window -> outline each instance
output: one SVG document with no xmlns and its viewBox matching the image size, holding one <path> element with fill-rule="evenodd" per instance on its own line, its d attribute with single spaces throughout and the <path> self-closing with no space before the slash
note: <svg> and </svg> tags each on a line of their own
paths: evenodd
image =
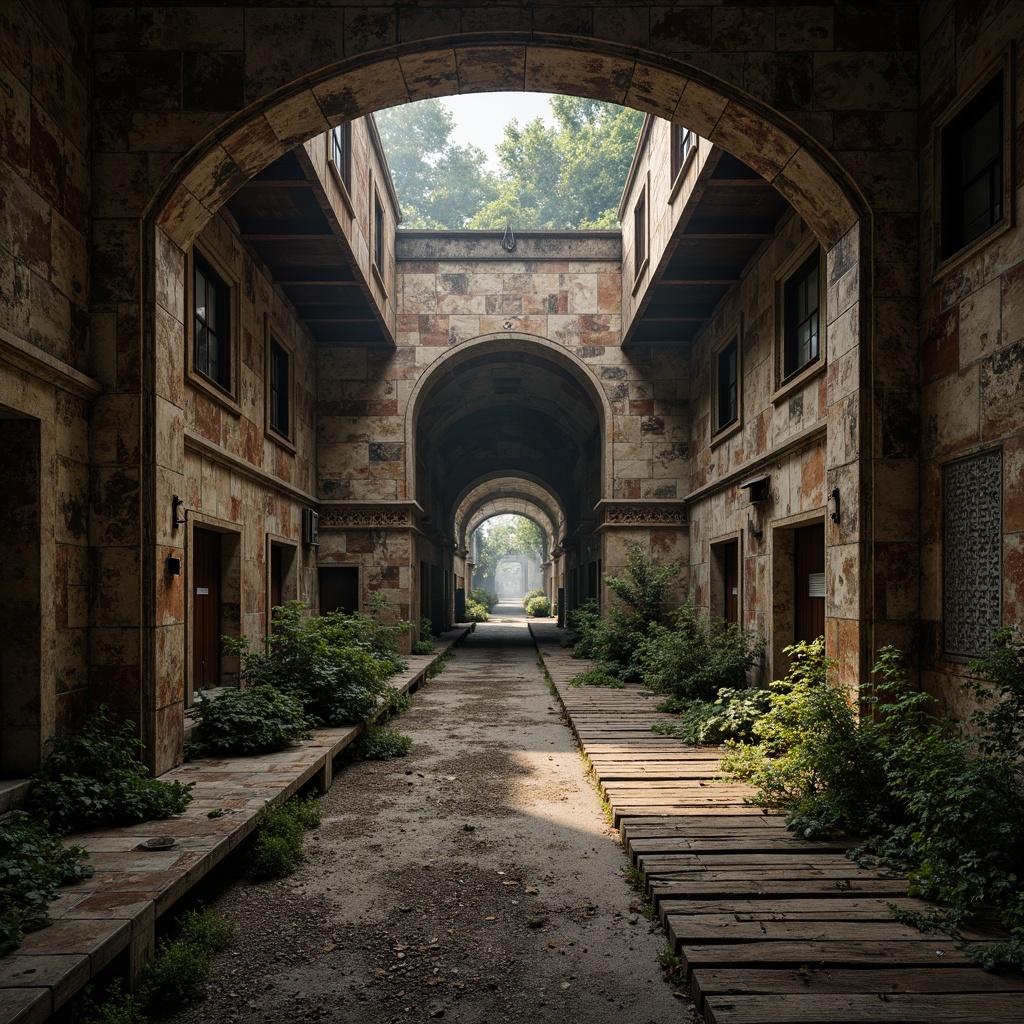
<svg viewBox="0 0 1024 1024">
<path fill-rule="evenodd" d="M 193 333 L 193 362 L 196 371 L 225 389 L 230 391 L 230 288 L 200 255 L 194 254 L 193 295 L 194 318 Z"/>
<path fill-rule="evenodd" d="M 1001 72 L 941 130 L 942 255 L 944 259 L 957 253 L 1001 221 L 1004 216 L 1004 145 L 1003 76 Z"/>
<path fill-rule="evenodd" d="M 738 339 L 734 338 L 718 352 L 716 372 L 717 380 L 717 411 L 715 419 L 716 431 L 721 430 L 737 421 L 739 416 L 738 357 Z"/>
<path fill-rule="evenodd" d="M 290 354 L 276 341 L 271 338 L 269 362 L 269 424 L 272 430 L 285 437 L 290 437 Z"/>
<path fill-rule="evenodd" d="M 644 271 L 648 257 L 647 242 L 646 188 L 642 192 L 634 208 L 633 220 L 634 238 L 634 279 L 638 279 Z"/>
<path fill-rule="evenodd" d="M 384 212 L 379 198 L 374 191 L 373 249 L 373 262 L 383 278 L 383 245 L 384 223 Z"/>
<path fill-rule="evenodd" d="M 820 257 L 816 250 L 786 282 L 784 290 L 784 378 L 788 378 L 819 358 L 820 350 Z"/>
<path fill-rule="evenodd" d="M 351 191 L 351 122 L 344 123 L 331 129 L 331 156 L 346 191 Z"/>
<path fill-rule="evenodd" d="M 942 482 L 943 548 L 943 644 L 946 655 L 967 658 L 979 655 L 990 642 L 1002 619 L 1003 560 L 1002 539 L 1003 535 L 1002 512 L 1003 507 L 1002 450 L 997 449 L 944 465 Z"/>
<path fill-rule="evenodd" d="M 684 166 L 695 141 L 695 135 L 688 129 L 676 124 L 671 124 L 671 175 L 673 182 Z"/>
</svg>

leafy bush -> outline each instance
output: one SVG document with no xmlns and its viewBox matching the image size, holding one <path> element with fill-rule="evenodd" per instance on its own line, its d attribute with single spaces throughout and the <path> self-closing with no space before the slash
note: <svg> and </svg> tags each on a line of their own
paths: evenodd
<svg viewBox="0 0 1024 1024">
<path fill-rule="evenodd" d="M 210 908 L 200 908 L 186 913 L 177 921 L 183 939 L 198 945 L 215 953 L 231 944 L 235 936 L 235 923 Z"/>
<path fill-rule="evenodd" d="M 691 599 L 672 614 L 668 626 L 652 623 L 647 637 L 642 640 L 634 658 L 642 670 L 644 683 L 654 691 L 682 699 L 712 701 L 722 688 L 745 689 L 747 671 L 763 657 L 765 642 L 740 626 L 712 620 L 699 612 Z"/>
<path fill-rule="evenodd" d="M 539 588 L 528 591 L 523 598 L 522 603 L 524 610 L 528 611 L 528 605 L 533 598 L 546 596 L 544 590 Z"/>
<path fill-rule="evenodd" d="M 598 686 L 610 688 L 624 688 L 625 684 L 622 680 L 607 671 L 605 667 L 598 665 L 573 677 L 569 681 L 569 685 L 576 687 L 587 686 Z"/>
<path fill-rule="evenodd" d="M 664 735 L 675 736 L 690 744 L 701 745 L 717 745 L 728 741 L 749 742 L 753 737 L 754 723 L 769 710 L 771 694 L 769 690 L 722 688 L 714 701 L 670 699 L 657 706 L 659 711 L 677 713 L 678 719 L 673 723 L 659 722 L 652 725 L 652 731 Z"/>
<path fill-rule="evenodd" d="M 393 687 L 389 687 L 381 701 L 376 721 L 382 724 L 408 710 L 412 704 L 412 698 L 410 694 L 401 692 Z"/>
<path fill-rule="evenodd" d="M 308 719 L 315 726 L 337 726 L 364 720 L 376 711 L 378 698 L 383 694 L 388 678 L 405 665 L 397 653 L 397 634 L 405 629 L 405 625 L 385 625 L 372 616 L 334 612 L 324 616 L 303 617 L 301 603 L 292 602 L 278 609 L 273 633 L 265 639 L 265 651 L 253 649 L 249 637 L 223 638 L 226 650 L 241 657 L 241 676 L 249 686 L 269 685 L 299 700 Z"/>
<path fill-rule="evenodd" d="M 417 654 L 430 654 L 434 652 L 437 637 L 432 633 L 432 626 L 430 620 L 424 617 L 420 621 L 420 638 L 413 646 L 412 653 Z"/>
<path fill-rule="evenodd" d="M 482 623 L 488 621 L 489 617 L 488 609 L 484 605 L 476 603 L 475 601 L 467 601 L 464 617 L 465 621 Z"/>
<path fill-rule="evenodd" d="M 498 604 L 498 597 L 494 592 L 482 587 L 478 587 L 471 590 L 466 603 L 472 602 L 483 606 L 488 612 Z"/>
<path fill-rule="evenodd" d="M 550 605 L 548 599 L 543 594 L 532 598 L 527 604 L 525 609 L 528 615 L 532 617 L 547 617 L 550 613 Z"/>
<path fill-rule="evenodd" d="M 91 876 L 94 868 L 78 863 L 89 855 L 81 846 L 62 847 L 60 836 L 24 813 L 16 812 L 0 819 L 0 956 L 7 954 L 20 944 L 26 933 L 53 924 L 48 912 L 49 903 L 57 898 L 60 885 Z"/>
<path fill-rule="evenodd" d="M 285 803 L 262 808 L 257 817 L 254 843 L 250 852 L 249 874 L 257 880 L 282 877 L 293 872 L 303 856 L 303 831 L 320 826 L 324 808 L 314 796 L 305 799 L 293 798 Z"/>
<path fill-rule="evenodd" d="M 144 744 L 134 736 L 134 727 L 129 723 L 116 724 L 109 716 L 105 707 L 101 705 L 73 736 L 50 739 L 51 753 L 33 777 L 26 805 L 27 809 L 59 828 L 125 824 L 168 817 L 183 812 L 191 799 L 191 785 L 154 780 L 137 757 L 144 749 Z"/>
<path fill-rule="evenodd" d="M 406 756 L 412 744 L 412 738 L 393 728 L 369 724 L 355 741 L 349 747 L 350 756 L 356 760 L 373 760 L 382 761 Z"/>
<path fill-rule="evenodd" d="M 78 997 L 69 1017 L 70 1024 L 144 1024 L 147 1019 L 143 1012 L 143 1004 L 133 995 L 123 992 L 119 978 L 108 989 L 102 1001 L 97 1002 L 92 985 L 87 986 Z"/>
<path fill-rule="evenodd" d="M 598 657 L 598 641 L 602 624 L 602 618 L 599 605 L 596 599 L 589 599 L 568 613 L 567 618 L 566 632 L 561 641 L 561 646 L 571 649 L 573 658 L 594 660 Z"/>
<path fill-rule="evenodd" d="M 1019 631 L 998 630 L 991 648 L 970 667 L 980 679 L 967 684 L 981 703 L 961 730 L 932 713 L 932 697 L 910 687 L 897 650 L 883 647 L 874 671 L 876 681 L 862 689 L 861 700 L 869 712 L 858 719 L 841 690 L 829 684 L 822 643 L 794 647 L 794 664 L 786 684 L 773 684 L 772 709 L 755 727 L 760 743 L 736 751 L 726 765 L 760 787 L 760 800 L 789 808 L 788 827 L 810 836 L 838 827 L 865 837 L 864 852 L 908 871 L 910 893 L 945 902 L 949 909 L 925 922 L 956 935 L 961 924 L 983 908 L 994 907 L 1011 936 L 1010 941 L 966 950 L 986 967 L 1024 967 L 1024 749 L 1024 640 Z"/>
<path fill-rule="evenodd" d="M 231 689 L 218 696 L 197 700 L 193 712 L 196 725 L 189 742 L 189 756 L 238 756 L 279 750 L 306 734 L 310 725 L 304 716 L 302 703 L 296 698 L 282 693 L 272 686 L 265 684 L 244 689 Z"/>
</svg>

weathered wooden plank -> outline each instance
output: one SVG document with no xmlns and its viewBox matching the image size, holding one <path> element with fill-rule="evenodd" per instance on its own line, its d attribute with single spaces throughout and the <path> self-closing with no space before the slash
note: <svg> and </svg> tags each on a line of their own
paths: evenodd
<svg viewBox="0 0 1024 1024">
<path fill-rule="evenodd" d="M 668 899 L 660 901 L 660 909 L 663 915 L 733 915 L 737 921 L 782 921 L 805 920 L 829 921 L 868 920 L 893 921 L 891 906 L 924 912 L 938 909 L 936 905 L 911 897 L 881 898 L 859 895 L 844 898 L 831 896 L 814 899 L 797 898 L 768 900 L 731 898 L 708 899 Z"/>
<path fill-rule="evenodd" d="M 847 993 L 858 994 L 925 993 L 1020 992 L 1024 997 L 1024 975 L 996 975 L 974 966 L 917 967 L 888 969 L 834 969 L 805 966 L 795 969 L 784 967 L 776 969 L 726 969 L 708 968 L 693 971 L 690 981 L 692 995 L 698 1006 L 707 995 L 757 995 L 791 993 Z"/>
<path fill-rule="evenodd" d="M 921 966 L 970 965 L 970 960 L 947 941 L 893 943 L 844 939 L 832 939 L 811 943 L 804 941 L 765 941 L 726 943 L 688 943 L 675 946 L 689 968 L 762 968 L 768 965 L 799 967 L 805 965 L 824 967 L 856 967 L 862 965 L 893 965 L 911 967 Z"/>
<path fill-rule="evenodd" d="M 726 914 L 693 916 L 684 914 L 666 914 L 663 918 L 671 939 L 676 944 L 702 943 L 801 942 L 808 943 L 825 942 L 840 938 L 850 941 L 877 941 L 888 945 L 925 942 L 938 948 L 952 944 L 949 940 L 926 934 L 911 926 L 901 924 L 891 919 L 887 921 L 787 920 L 738 920 L 735 915 Z"/>
<path fill-rule="evenodd" d="M 648 876 L 650 897 L 656 904 L 669 899 L 705 899 L 742 897 L 784 901 L 791 898 L 808 897 L 819 894 L 823 897 L 841 898 L 870 895 L 899 898 L 907 894 L 907 882 L 901 879 L 890 879 L 829 877 L 829 872 L 822 872 L 813 878 L 802 872 L 789 879 L 767 878 L 763 876 L 751 877 L 747 874 L 705 872 L 667 880 Z"/>
<path fill-rule="evenodd" d="M 1020 997 L 1010 993 L 994 993 L 981 995 L 897 993 L 881 998 L 877 995 L 822 994 L 775 994 L 768 996 L 717 996 L 706 998 L 703 1012 L 707 1024 L 856 1024 L 892 1022 L 902 1024 L 934 1024 L 938 1020 L 967 1024 L 991 1024 L 1022 1019 Z"/>
</svg>

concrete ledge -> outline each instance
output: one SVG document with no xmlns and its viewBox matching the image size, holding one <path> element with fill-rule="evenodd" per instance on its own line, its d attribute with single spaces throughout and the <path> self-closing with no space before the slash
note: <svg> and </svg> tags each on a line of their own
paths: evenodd
<svg viewBox="0 0 1024 1024">
<path fill-rule="evenodd" d="M 19 949 L 0 959 L 0 1024 L 33 1024 L 47 1020 L 116 957 L 126 955 L 133 976 L 154 950 L 156 921 L 252 832 L 261 807 L 282 802 L 315 779 L 324 791 L 332 782 L 332 760 L 362 733 L 362 725 L 318 730 L 311 738 L 281 751 L 257 756 L 190 762 L 162 776 L 162 781 L 194 782 L 193 799 L 181 817 L 71 835 L 65 840 L 87 848 L 95 876 L 63 888 L 50 910 L 54 925 L 28 934 Z M 405 656 L 409 668 L 393 677 L 391 685 L 401 693 L 412 692 L 425 682 L 429 669 L 471 631 L 460 626 L 441 635 L 434 654 Z M 139 845 L 156 835 L 174 837 L 172 848 L 148 851 Z M 225 812 L 212 820 L 208 815 L 215 809 Z"/>
</svg>

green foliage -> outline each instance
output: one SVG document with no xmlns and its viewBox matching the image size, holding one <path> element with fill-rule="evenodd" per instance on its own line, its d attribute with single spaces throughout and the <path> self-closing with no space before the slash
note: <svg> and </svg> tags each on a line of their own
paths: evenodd
<svg viewBox="0 0 1024 1024">
<path fill-rule="evenodd" d="M 102 1001 L 97 1001 L 92 985 L 87 986 L 79 996 L 69 1018 L 70 1024 L 145 1024 L 144 1006 L 136 997 L 122 991 L 122 984 L 119 978 L 108 989 Z"/>
<path fill-rule="evenodd" d="M 138 758 L 145 745 L 136 738 L 131 723 L 116 724 L 109 716 L 105 707 L 101 705 L 73 736 L 50 739 L 51 752 L 33 778 L 26 806 L 29 811 L 61 829 L 92 826 L 124 824 L 167 817 L 183 812 L 191 799 L 190 787 L 177 782 L 167 783 L 153 779 Z"/>
<path fill-rule="evenodd" d="M 594 686 L 612 688 L 624 688 L 625 684 L 622 680 L 609 672 L 602 665 L 597 665 L 569 679 L 569 685 L 576 687 L 587 686 Z"/>
<path fill-rule="evenodd" d="M 762 801 L 790 808 L 789 827 L 809 836 L 838 827 L 866 838 L 861 857 L 870 855 L 907 871 L 911 893 L 944 902 L 949 909 L 923 923 L 958 935 L 959 926 L 984 908 L 994 908 L 1011 936 L 1005 944 L 967 949 L 970 956 L 989 967 L 1024 967 L 1024 699 L 1024 642 L 1019 631 L 999 630 L 985 656 L 970 666 L 979 679 L 966 684 L 981 703 L 961 730 L 933 713 L 931 696 L 911 688 L 895 648 L 882 648 L 874 671 L 875 681 L 860 692 L 866 712 L 859 721 L 841 691 L 827 683 L 828 663 L 820 643 L 794 648 L 794 666 L 785 684 L 773 684 L 772 709 L 754 728 L 760 743 L 738 748 L 727 766 L 760 787 Z"/>
<path fill-rule="evenodd" d="M 471 600 L 466 602 L 466 608 L 464 616 L 464 621 L 481 623 L 489 621 L 489 611 L 485 606 Z"/>
<path fill-rule="evenodd" d="M 304 714 L 302 703 L 295 697 L 282 693 L 268 683 L 243 689 L 231 689 L 215 697 L 197 699 L 193 711 L 196 725 L 189 742 L 189 756 L 239 756 L 279 750 L 306 734 L 309 726 Z"/>
<path fill-rule="evenodd" d="M 573 658 L 596 660 L 598 656 L 598 644 L 602 623 L 602 618 L 599 605 L 596 599 L 591 598 L 575 609 L 571 610 L 567 616 L 566 632 L 561 641 L 561 646 L 571 648 Z"/>
<path fill-rule="evenodd" d="M 41 823 L 32 820 L 27 814 L 15 812 L 0 819 L 0 957 L 14 949 L 23 941 L 24 933 L 53 924 L 48 912 L 49 903 L 58 897 L 58 886 L 93 875 L 93 867 L 78 863 L 89 855 L 81 846 L 63 847 L 60 836 Z"/>
<path fill-rule="evenodd" d="M 376 720 L 379 723 L 384 723 L 408 710 L 412 705 L 412 697 L 407 693 L 403 693 L 390 686 L 381 700 Z"/>
<path fill-rule="evenodd" d="M 521 127 L 516 120 L 505 127 L 505 136 L 498 148 L 500 164 L 497 198 L 483 207 L 470 221 L 471 228 L 504 228 L 508 221 L 517 229 L 613 229 L 618 226 L 617 210 L 644 116 L 636 110 L 578 97 L 558 96 L 550 101 L 556 125 L 548 126 L 539 117 Z"/>
<path fill-rule="evenodd" d="M 479 209 L 496 198 L 497 184 L 493 175 L 485 169 L 486 154 L 474 145 L 461 146 L 451 140 L 455 120 L 440 99 L 428 99 L 380 111 L 375 116 L 402 211 L 402 228 L 462 228 Z"/>
<path fill-rule="evenodd" d="M 677 713 L 678 719 L 673 723 L 657 722 L 652 727 L 652 731 L 664 735 L 675 736 L 690 744 L 701 745 L 716 745 L 729 741 L 748 742 L 752 740 L 754 723 L 770 709 L 771 691 L 759 689 L 740 689 L 722 688 L 714 701 L 670 699 L 657 706 L 658 711 Z"/>
<path fill-rule="evenodd" d="M 523 597 L 522 604 L 525 611 L 529 603 L 534 597 L 546 597 L 545 593 L 542 589 L 539 588 L 528 591 Z"/>
<path fill-rule="evenodd" d="M 526 604 L 525 609 L 528 615 L 532 617 L 548 617 L 550 613 L 550 605 L 546 596 L 541 594 L 530 599 Z"/>
<path fill-rule="evenodd" d="M 494 592 L 482 587 L 473 588 L 467 598 L 467 603 L 474 603 L 480 605 L 488 612 L 496 606 L 498 602 L 497 596 Z"/>
<path fill-rule="evenodd" d="M 153 959 L 145 967 L 140 979 L 139 992 L 142 1003 L 150 1010 L 168 1011 L 204 998 L 204 988 L 213 976 L 213 957 L 233 941 L 235 932 L 234 922 L 227 920 L 210 908 L 186 913 L 177 922 L 180 937 L 160 939 Z"/>
<path fill-rule="evenodd" d="M 433 654 L 436 644 L 436 637 L 432 631 L 432 626 L 430 620 L 424 617 L 420 621 L 420 638 L 413 646 L 412 653 L 417 654 Z"/>
<path fill-rule="evenodd" d="M 286 606 L 277 608 L 273 633 L 265 638 L 265 651 L 254 650 L 249 637 L 223 638 L 226 650 L 241 657 L 241 676 L 251 686 L 270 685 L 301 702 L 306 717 L 316 726 L 337 726 L 364 720 L 374 713 L 390 676 L 405 666 L 397 651 L 397 635 L 406 628 L 405 624 L 387 625 L 377 616 L 336 612 L 323 616 L 303 616 L 300 602 L 290 602 Z"/>
<path fill-rule="evenodd" d="M 250 853 L 249 874 L 257 880 L 282 877 L 293 872 L 303 856 L 303 832 L 318 827 L 322 821 L 323 807 L 314 796 L 305 799 L 293 798 L 285 803 L 262 808 L 257 817 L 254 842 Z"/>
<path fill-rule="evenodd" d="M 371 760 L 382 761 L 406 756 L 412 744 L 412 738 L 393 728 L 374 725 L 367 725 L 361 734 L 349 747 L 350 756 L 356 760 Z"/>
<path fill-rule="evenodd" d="M 494 577 L 499 559 L 509 555 L 521 555 L 541 560 L 544 552 L 544 537 L 539 527 L 534 521 L 522 516 L 509 514 L 492 517 L 474 532 L 472 546 L 475 556 L 475 574 L 486 577 Z M 488 607 L 489 611 L 498 600 L 495 596 Z M 477 601 L 475 589 L 470 596 Z"/>
</svg>

